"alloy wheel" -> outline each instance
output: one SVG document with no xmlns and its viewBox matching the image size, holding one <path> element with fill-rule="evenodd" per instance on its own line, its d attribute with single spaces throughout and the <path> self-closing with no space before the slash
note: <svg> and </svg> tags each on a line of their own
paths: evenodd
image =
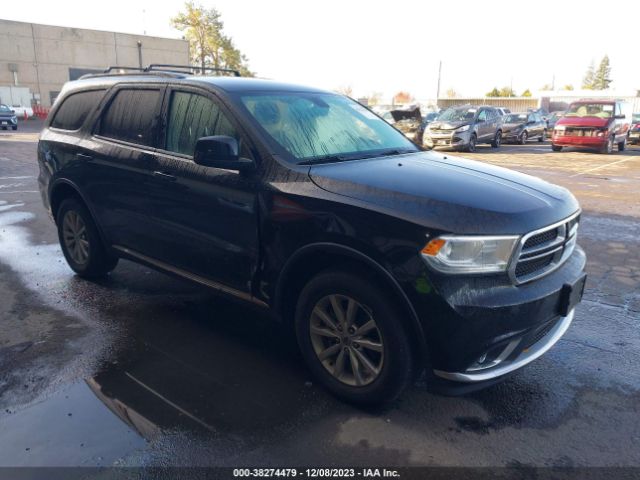
<svg viewBox="0 0 640 480">
<path fill-rule="evenodd" d="M 63 219 L 63 236 L 65 247 L 74 262 L 80 265 L 86 264 L 89 259 L 89 244 L 85 222 L 79 214 L 73 210 L 68 210 Z"/>
<path fill-rule="evenodd" d="M 317 302 L 310 315 L 310 337 L 315 354 L 325 369 L 337 380 L 347 385 L 360 387 L 372 383 L 381 373 L 384 360 L 384 348 L 382 336 L 370 309 L 351 297 L 344 295 L 333 294 L 324 297 Z"/>
</svg>

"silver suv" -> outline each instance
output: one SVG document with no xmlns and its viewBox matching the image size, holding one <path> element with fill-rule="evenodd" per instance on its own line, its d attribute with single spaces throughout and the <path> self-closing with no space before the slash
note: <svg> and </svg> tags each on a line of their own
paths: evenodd
<svg viewBox="0 0 640 480">
<path fill-rule="evenodd" d="M 485 106 L 478 106 L 465 105 L 448 108 L 439 115 L 437 120 L 431 123 L 425 131 L 423 137 L 423 145 L 428 148 L 439 149 L 454 149 L 452 150 L 475 152 L 477 143 L 489 143 L 493 148 L 497 148 L 501 145 L 502 127 L 502 116 L 496 108 Z"/>
</svg>

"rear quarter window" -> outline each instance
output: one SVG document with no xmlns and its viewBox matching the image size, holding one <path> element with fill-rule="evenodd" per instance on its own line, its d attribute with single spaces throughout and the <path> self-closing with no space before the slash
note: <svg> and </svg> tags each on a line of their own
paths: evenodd
<svg viewBox="0 0 640 480">
<path fill-rule="evenodd" d="M 159 89 L 120 89 L 102 115 L 98 134 L 102 136 L 114 139 L 141 145 L 152 146 L 156 116 L 160 94 Z"/>
<path fill-rule="evenodd" d="M 57 110 L 51 123 L 51 127 L 66 130 L 77 130 L 82 126 L 87 117 L 97 106 L 104 95 L 105 90 L 92 90 L 90 91 L 85 91 L 72 94 L 65 98 L 60 106 Z"/>
</svg>

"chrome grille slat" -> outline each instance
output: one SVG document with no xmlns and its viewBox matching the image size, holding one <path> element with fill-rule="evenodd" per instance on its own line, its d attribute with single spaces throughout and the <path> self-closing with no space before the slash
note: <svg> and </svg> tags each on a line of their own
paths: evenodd
<svg viewBox="0 0 640 480">
<path fill-rule="evenodd" d="M 563 264 L 569 257 L 575 247 L 580 210 L 568 218 L 556 223 L 529 233 L 522 237 L 509 269 L 509 275 L 514 284 L 522 284 L 549 274 Z"/>
</svg>

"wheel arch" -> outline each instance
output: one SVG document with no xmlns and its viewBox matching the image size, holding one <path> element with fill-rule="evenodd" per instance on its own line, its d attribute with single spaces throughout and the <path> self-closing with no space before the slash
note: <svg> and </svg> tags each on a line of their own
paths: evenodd
<svg viewBox="0 0 640 480">
<path fill-rule="evenodd" d="M 287 261 L 279 276 L 275 291 L 274 306 L 276 312 L 284 323 L 292 325 L 295 311 L 295 301 L 306 284 L 312 277 L 324 270 L 333 266 L 350 271 L 371 274 L 379 284 L 389 289 L 394 301 L 404 314 L 404 325 L 408 330 L 416 351 L 416 360 L 421 362 L 419 366 L 422 370 L 425 364 L 423 360 L 428 360 L 428 351 L 424 331 L 414 307 L 398 282 L 389 271 L 373 258 L 351 247 L 337 243 L 323 242 L 304 246 L 295 252 Z"/>
</svg>

